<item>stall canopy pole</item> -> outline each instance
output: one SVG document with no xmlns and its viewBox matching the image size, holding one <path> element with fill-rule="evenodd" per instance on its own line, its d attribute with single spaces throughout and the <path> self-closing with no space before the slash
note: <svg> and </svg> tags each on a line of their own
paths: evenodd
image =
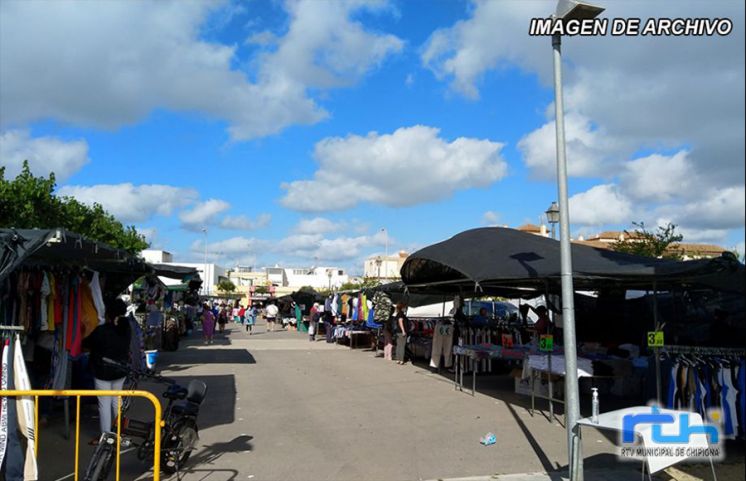
<svg viewBox="0 0 746 481">
<path fill-rule="evenodd" d="M 660 360 L 659 348 L 654 347 L 654 359 L 656 374 L 656 402 L 661 405 L 662 395 L 661 368 Z M 655 331 L 659 330 L 658 308 L 657 297 L 657 285 L 656 281 L 653 281 L 653 311 L 654 329 Z"/>
</svg>

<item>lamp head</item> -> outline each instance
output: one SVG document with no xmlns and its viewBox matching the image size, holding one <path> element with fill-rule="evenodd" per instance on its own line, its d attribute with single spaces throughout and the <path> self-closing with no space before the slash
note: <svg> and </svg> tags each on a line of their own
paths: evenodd
<svg viewBox="0 0 746 481">
<path fill-rule="evenodd" d="M 560 219 L 560 213 L 559 208 L 557 202 L 552 202 L 548 209 L 545 213 L 547 217 L 547 221 L 551 224 L 558 223 Z"/>
<path fill-rule="evenodd" d="M 559 0 L 555 15 L 556 18 L 566 20 L 578 20 L 593 19 L 602 13 L 605 9 L 582 0 Z"/>
</svg>

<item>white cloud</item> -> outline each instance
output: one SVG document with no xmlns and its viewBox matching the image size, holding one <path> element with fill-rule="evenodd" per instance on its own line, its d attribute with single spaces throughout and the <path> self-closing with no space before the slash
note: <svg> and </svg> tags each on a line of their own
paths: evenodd
<svg viewBox="0 0 746 481">
<path fill-rule="evenodd" d="M 635 220 L 631 203 L 613 184 L 601 184 L 593 187 L 587 191 L 574 195 L 569 199 L 570 213 L 570 220 L 572 224 L 591 225 L 620 224 L 628 224 Z"/>
<path fill-rule="evenodd" d="M 317 261 L 341 262 L 359 258 L 367 249 L 384 246 L 386 239 L 382 231 L 372 235 L 327 237 L 319 233 L 313 234 L 299 234 L 295 233 L 279 240 L 260 239 L 238 236 L 219 241 L 208 242 L 207 249 L 209 258 L 215 260 L 223 260 L 232 261 L 236 259 L 244 259 L 250 256 L 255 256 L 259 253 L 264 256 L 273 255 L 308 263 L 312 260 Z M 191 246 L 191 251 L 195 256 L 203 255 L 205 247 L 203 239 L 194 240 Z"/>
<path fill-rule="evenodd" d="M 158 232 L 157 228 L 153 227 L 137 227 L 136 229 L 138 233 L 144 236 L 146 240 L 151 246 L 152 249 L 155 245 L 158 237 Z"/>
<path fill-rule="evenodd" d="M 528 37 L 527 32 L 530 18 L 536 16 L 547 16 L 550 5 L 542 2 L 515 2 L 482 0 L 473 2 L 470 18 L 455 23 L 452 27 L 436 30 L 423 47 L 421 54 L 422 63 L 431 70 L 440 79 L 449 79 L 453 89 L 470 98 L 478 98 L 479 92 L 476 85 L 486 70 L 505 66 L 510 62 L 526 68 L 525 62 L 533 60 L 545 51 L 548 59 L 549 51 L 548 41 L 544 38 Z"/>
<path fill-rule="evenodd" d="M 610 160 L 609 155 L 615 153 L 615 147 L 613 139 L 609 139 L 603 132 L 594 127 L 588 118 L 575 113 L 568 113 L 565 117 L 566 153 L 568 176 L 593 176 L 604 175 L 607 171 Z M 542 179 L 556 178 L 556 139 L 555 122 L 552 120 L 522 138 L 518 144 L 519 149 L 523 155 L 524 162 L 534 176 Z"/>
<path fill-rule="evenodd" d="M 58 194 L 62 196 L 70 196 L 87 205 L 98 203 L 119 220 L 126 223 L 147 221 L 155 215 L 169 216 L 177 209 L 183 207 L 192 202 L 198 197 L 197 192 L 192 189 L 155 184 L 134 185 L 130 183 L 106 184 L 87 186 L 66 185 L 58 189 Z"/>
<path fill-rule="evenodd" d="M 361 12 L 384 10 L 385 1 L 321 2 L 310 0 L 287 1 L 282 5 L 288 15 L 287 32 L 275 40 L 265 34 L 261 39 L 270 46 L 255 57 L 250 75 L 232 66 L 240 61 L 238 47 L 202 40 L 199 35 L 209 17 L 221 8 L 228 9 L 227 19 L 245 15 L 245 9 L 235 9 L 231 3 L 162 1 L 156 2 L 111 1 L 81 5 L 75 1 L 5 3 L 0 21 L 0 117 L 5 124 L 20 125 L 42 119 L 53 119 L 77 125 L 109 129 L 137 122 L 158 108 L 184 112 L 198 112 L 227 121 L 232 140 L 245 140 L 272 134 L 294 124 L 315 124 L 329 115 L 311 96 L 309 92 L 351 85 L 404 45 L 396 36 L 367 31 L 357 18 Z"/>
<path fill-rule="evenodd" d="M 743 80 L 745 73 L 743 50 L 744 22 L 734 20 L 734 30 L 728 37 L 563 37 L 563 65 L 568 172 L 572 176 L 601 177 L 603 183 L 573 198 L 571 222 L 581 225 L 628 225 L 637 220 L 654 223 L 661 218 L 670 219 L 691 239 L 722 241 L 744 227 L 744 152 L 743 135 L 745 119 Z M 531 17 L 547 17 L 555 6 L 544 2 L 474 0 L 466 19 L 433 33 L 421 52 L 422 63 L 457 92 L 469 98 L 477 98 L 485 72 L 517 67 L 529 75 L 536 75 L 549 92 L 553 91 L 550 39 L 528 37 L 526 33 Z M 542 179 L 556 176 L 554 111 L 552 103 L 546 108 L 546 121 L 521 139 L 518 146 L 531 175 Z M 743 19 L 743 2 L 715 1 L 711 2 L 677 2 L 676 17 Z M 604 17 L 672 17 L 670 3 L 661 1 L 628 2 L 609 4 Z"/>
<path fill-rule="evenodd" d="M 292 231 L 297 234 L 323 234 L 333 232 L 337 232 L 344 229 L 345 227 L 344 223 L 334 222 L 324 217 L 314 217 L 316 218 L 305 219 L 301 219 Z"/>
<path fill-rule="evenodd" d="M 227 216 L 222 219 L 220 223 L 220 226 L 225 229 L 240 230 L 253 230 L 263 228 L 269 225 L 271 218 L 271 214 L 261 214 L 254 220 L 251 219 L 243 215 L 233 216 Z"/>
<path fill-rule="evenodd" d="M 500 213 L 493 211 L 486 211 L 483 215 L 482 220 L 483 224 L 490 226 L 497 226 L 498 222 L 500 218 Z"/>
<path fill-rule="evenodd" d="M 691 228 L 706 229 L 732 229 L 743 228 L 746 218 L 746 187 L 740 185 L 717 190 L 703 191 L 700 200 L 692 201 L 685 204 L 670 204 L 662 206 L 659 210 L 660 214 L 671 219 L 676 224 Z"/>
<path fill-rule="evenodd" d="M 90 161 L 88 154 L 88 143 L 84 140 L 68 141 L 49 136 L 32 138 L 28 130 L 8 130 L 0 134 L 0 166 L 6 167 L 5 178 L 14 178 L 21 170 L 24 160 L 28 160 L 31 171 L 35 176 L 45 176 L 53 172 L 58 182 L 63 182 Z M 0 67 L 0 71 L 5 69 Z"/>
<path fill-rule="evenodd" d="M 698 192 L 697 189 L 693 189 L 695 181 L 692 176 L 693 168 L 688 158 L 688 151 L 682 150 L 671 156 L 656 154 L 626 162 L 621 177 L 621 184 L 628 195 L 632 198 L 638 200 L 647 200 L 664 201 Z"/>
<path fill-rule="evenodd" d="M 281 202 L 284 206 L 301 211 L 325 211 L 346 209 L 365 201 L 392 206 L 406 206 L 446 198 L 457 190 L 488 186 L 506 175 L 507 165 L 501 154 L 503 144 L 492 141 L 461 137 L 449 142 L 439 137 L 439 129 L 420 125 L 398 129 L 391 134 L 370 133 L 366 136 L 350 135 L 345 138 L 336 137 L 324 139 L 316 144 L 314 154 L 319 166 L 312 180 L 293 181 L 282 186 L 288 192 Z"/>
<path fill-rule="evenodd" d="M 181 212 L 179 218 L 184 228 L 190 230 L 199 230 L 204 227 L 213 223 L 216 216 L 230 208 L 230 204 L 222 200 L 216 199 L 211 199 L 197 204 L 190 210 Z"/>
</svg>

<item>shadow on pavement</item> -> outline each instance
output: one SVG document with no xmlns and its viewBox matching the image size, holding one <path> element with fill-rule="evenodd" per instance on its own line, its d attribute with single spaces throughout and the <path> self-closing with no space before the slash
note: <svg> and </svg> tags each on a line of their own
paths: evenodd
<svg viewBox="0 0 746 481">
<path fill-rule="evenodd" d="M 232 349 L 204 347 L 200 348 L 190 347 L 178 352 L 171 360 L 169 355 L 163 355 L 163 365 L 167 366 L 167 370 L 183 370 L 185 365 L 223 364 L 255 364 L 256 360 L 250 352 L 245 349 Z"/>
<path fill-rule="evenodd" d="M 246 435 L 240 435 L 230 441 L 224 442 L 219 442 L 202 446 L 200 450 L 192 455 L 189 460 L 189 465 L 193 465 L 198 466 L 207 463 L 213 463 L 226 453 L 239 453 L 253 451 L 253 445 L 251 442 L 254 436 Z"/>
</svg>

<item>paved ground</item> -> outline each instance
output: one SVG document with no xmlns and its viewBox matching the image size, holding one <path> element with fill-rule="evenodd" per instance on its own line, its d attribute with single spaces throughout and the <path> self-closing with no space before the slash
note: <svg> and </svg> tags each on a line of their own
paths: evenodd
<svg viewBox="0 0 746 481">
<path fill-rule="evenodd" d="M 539 415 L 531 417 L 527 410 L 527 398 L 512 393 L 512 379 L 497 377 L 479 379 L 488 394 L 469 395 L 455 390 L 450 379 L 415 365 L 401 366 L 375 358 L 370 351 L 309 341 L 300 332 L 265 332 L 260 324 L 255 335 L 249 336 L 234 326 L 232 332 L 208 347 L 196 341 L 186 341 L 176 353 L 162 353 L 159 362 L 163 374 L 185 382 L 195 377 L 205 380 L 210 389 L 199 419 L 201 438 L 183 479 L 208 481 L 235 480 L 371 480 L 404 481 L 467 478 L 475 480 L 560 480 L 566 464 L 564 428 Z M 612 442 L 600 433 L 587 429 L 584 434 L 587 479 L 640 479 L 636 465 L 617 463 Z M 72 448 L 57 435 L 42 433 L 42 446 L 64 456 L 51 479 L 58 479 L 70 472 Z M 743 453 L 738 464 L 718 467 L 719 479 L 743 479 Z M 129 452 L 122 456 L 125 480 L 145 471 Z M 656 479 L 692 480 L 709 477 L 700 465 L 684 468 L 696 477 L 680 474 Z M 486 447 L 479 444 L 479 438 L 489 431 L 497 435 L 497 444 Z M 83 439 L 88 439 L 93 430 L 86 427 Z M 503 477 L 517 473 L 545 473 Z M 87 459 L 87 445 L 80 459 Z"/>
</svg>

